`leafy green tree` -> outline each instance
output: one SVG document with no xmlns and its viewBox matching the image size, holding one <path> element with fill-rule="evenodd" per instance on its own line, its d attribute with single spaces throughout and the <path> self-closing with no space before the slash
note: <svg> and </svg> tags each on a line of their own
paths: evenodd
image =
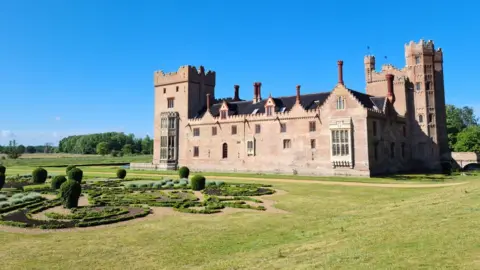
<svg viewBox="0 0 480 270">
<path fill-rule="evenodd" d="M 109 144 L 105 142 L 101 142 L 96 145 L 96 153 L 101 155 L 103 156 L 108 154 L 109 152 L 108 145 Z"/>
<path fill-rule="evenodd" d="M 126 155 L 131 155 L 133 152 L 133 148 L 131 144 L 125 144 L 122 149 L 123 154 Z"/>
<path fill-rule="evenodd" d="M 467 106 L 460 108 L 453 105 L 447 105 L 446 108 L 447 118 L 446 116 L 448 138 L 449 144 L 450 149 L 457 151 L 456 145 L 458 140 L 458 135 L 464 130 L 469 127 L 474 126 L 478 126 L 478 119 L 474 113 L 473 108 Z M 461 148 L 463 149 L 463 145 Z"/>
<path fill-rule="evenodd" d="M 18 145 L 17 148 L 18 152 L 22 154 L 25 153 L 26 149 L 27 148 L 23 145 Z"/>
<path fill-rule="evenodd" d="M 456 138 L 456 142 L 454 146 L 454 151 L 459 152 L 475 152 L 480 153 L 480 126 L 476 125 L 474 126 L 470 126 L 459 132 Z"/>
<path fill-rule="evenodd" d="M 27 146 L 26 148 L 26 152 L 29 153 L 36 153 L 36 149 L 37 150 L 34 146 Z"/>
<path fill-rule="evenodd" d="M 142 141 L 141 143 L 142 151 L 143 154 L 152 154 L 153 152 L 153 140 L 147 135 Z"/>
</svg>

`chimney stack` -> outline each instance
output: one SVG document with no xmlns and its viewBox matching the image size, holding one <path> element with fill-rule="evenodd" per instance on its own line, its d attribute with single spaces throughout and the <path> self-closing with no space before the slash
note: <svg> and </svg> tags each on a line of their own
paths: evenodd
<svg viewBox="0 0 480 270">
<path fill-rule="evenodd" d="M 343 76 L 343 62 L 344 61 L 340 60 L 337 62 L 338 66 L 338 83 L 344 85 Z"/>
<path fill-rule="evenodd" d="M 258 92 L 257 90 L 258 96 L 258 100 L 259 102 L 262 98 L 261 97 L 261 87 L 262 83 L 261 82 L 257 82 L 257 86 Z"/>
<path fill-rule="evenodd" d="M 394 85 L 393 86 L 394 76 L 393 74 L 386 74 L 387 86 L 387 97 L 390 101 L 393 104 L 395 101 L 395 97 L 393 89 Z"/>
<path fill-rule="evenodd" d="M 239 85 L 234 85 L 234 96 L 233 100 L 235 101 L 239 101 L 240 100 L 239 95 Z"/>
<path fill-rule="evenodd" d="M 253 85 L 254 87 L 254 92 L 253 103 L 257 103 L 258 101 L 258 84 L 256 81 Z"/>
<path fill-rule="evenodd" d="M 211 110 L 210 109 L 210 93 L 208 93 L 207 92 L 206 97 L 207 111 Z"/>
<path fill-rule="evenodd" d="M 300 87 L 302 86 L 298 85 L 296 87 L 296 103 L 300 104 Z"/>
</svg>

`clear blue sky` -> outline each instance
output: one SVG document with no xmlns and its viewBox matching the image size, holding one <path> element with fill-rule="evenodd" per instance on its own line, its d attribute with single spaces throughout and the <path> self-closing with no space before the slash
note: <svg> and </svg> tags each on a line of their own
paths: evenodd
<svg viewBox="0 0 480 270">
<path fill-rule="evenodd" d="M 335 86 L 337 79 L 336 61 L 343 58 L 345 83 L 348 87 L 361 91 L 365 90 L 363 59 L 369 45 L 377 60 L 377 69 L 387 61 L 399 67 L 404 67 L 404 44 L 412 40 L 431 39 L 444 50 L 444 62 L 447 103 L 473 106 L 480 112 L 480 89 L 478 85 L 480 54 L 477 50 L 480 39 L 480 22 L 475 1 L 419 1 L 411 2 L 367 1 L 282 1 L 264 0 L 260 1 L 192 0 L 175 1 L 51 0 L 0 0 L 0 87 L 1 99 L 0 144 L 6 144 L 11 137 L 23 144 L 57 143 L 62 136 L 95 132 L 122 131 L 142 136 L 153 133 L 153 74 L 154 70 L 175 71 L 182 65 L 202 65 L 217 72 L 216 97 L 232 96 L 234 84 L 239 84 L 241 98 L 252 98 L 253 81 L 262 81 L 262 96 L 295 94 L 295 85 L 301 84 L 303 93 L 329 91 Z"/>
</svg>

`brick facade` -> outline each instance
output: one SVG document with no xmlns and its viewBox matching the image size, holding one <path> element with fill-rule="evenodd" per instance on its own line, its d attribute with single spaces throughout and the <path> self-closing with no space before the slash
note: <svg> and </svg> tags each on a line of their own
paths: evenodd
<svg viewBox="0 0 480 270">
<path fill-rule="evenodd" d="M 261 97 L 261 83 L 254 83 L 252 100 L 239 100 L 239 86 L 234 86 L 234 98 L 215 99 L 215 72 L 184 65 L 175 73 L 154 72 L 155 93 L 154 150 L 153 164 L 159 169 L 173 169 L 183 165 L 197 171 L 249 172 L 313 175 L 348 175 L 367 176 L 413 170 L 420 159 L 425 165 L 423 169 L 435 169 L 439 167 L 440 156 L 445 154 L 446 134 L 444 119 L 438 118 L 445 115 L 445 105 L 443 85 L 443 63 L 438 63 L 441 50 L 433 50 L 433 42 L 422 42 L 406 45 L 407 66 L 401 70 L 385 65 L 380 72 L 375 72 L 374 56 L 365 56 L 367 94 L 348 89 L 343 82 L 343 61 L 338 62 L 338 83 L 331 92 L 302 94 L 298 85 L 295 95 L 284 97 Z M 409 88 L 420 80 L 425 84 L 429 83 L 428 90 Z M 426 122 L 418 123 L 418 114 L 427 113 Z M 428 113 L 437 115 L 436 120 L 429 118 Z M 426 100 L 425 96 L 434 97 L 434 101 Z M 423 155 L 418 151 L 419 147 L 423 147 Z M 417 54 L 423 59 L 431 59 L 418 61 Z"/>
</svg>

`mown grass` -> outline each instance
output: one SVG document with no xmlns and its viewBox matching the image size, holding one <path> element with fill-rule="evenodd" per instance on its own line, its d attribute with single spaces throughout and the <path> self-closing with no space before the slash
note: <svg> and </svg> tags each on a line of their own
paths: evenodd
<svg viewBox="0 0 480 270">
<path fill-rule="evenodd" d="M 270 197 L 278 202 L 277 207 L 290 213 L 282 214 L 249 211 L 222 215 L 195 215 L 181 214 L 128 223 L 115 227 L 107 227 L 84 231 L 37 234 L 27 234 L 0 232 L 0 257 L 3 269 L 329 269 L 479 269 L 480 248 L 478 244 L 480 220 L 480 182 L 478 177 L 467 177 L 471 182 L 465 185 L 449 187 L 420 189 L 370 188 L 363 187 L 327 186 L 303 183 L 274 183 L 275 187 L 287 191 L 286 195 L 275 195 Z"/>
<path fill-rule="evenodd" d="M 145 162 L 151 162 L 151 155 L 137 155 L 118 157 L 94 155 L 56 154 L 26 154 L 18 159 L 10 159 L 0 160 L 0 164 L 7 166 L 46 166 L 44 167 L 53 166 L 81 165 L 94 164 L 107 164 L 116 163 Z"/>
<path fill-rule="evenodd" d="M 226 180 L 237 179 L 279 179 L 302 180 L 334 181 L 343 182 L 383 183 L 414 184 L 434 184 L 461 181 L 458 175 L 449 176 L 439 175 L 399 175 L 387 177 L 366 178 L 356 177 L 331 177 L 309 176 L 290 175 L 270 174 L 227 173 L 205 172 L 201 172 L 201 174 L 214 179 Z M 157 179 L 163 177 L 174 177 L 178 176 L 178 171 L 155 171 L 127 170 L 127 178 L 146 178 Z M 82 169 L 87 177 L 115 177 L 117 166 L 81 166 Z M 12 166 L 7 168 L 7 175 L 18 174 L 29 174 L 37 166 Z M 66 168 L 60 167 L 46 167 L 49 173 L 56 174 L 64 174 Z M 191 172 L 192 176 L 196 172 Z"/>
</svg>

